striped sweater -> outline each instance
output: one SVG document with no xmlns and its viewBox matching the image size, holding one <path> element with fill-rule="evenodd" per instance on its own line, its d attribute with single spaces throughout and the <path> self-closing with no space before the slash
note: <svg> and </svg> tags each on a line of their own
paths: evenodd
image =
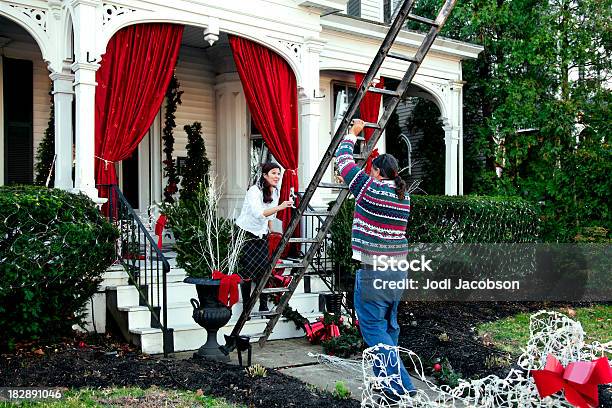
<svg viewBox="0 0 612 408">
<path fill-rule="evenodd" d="M 406 231 L 410 210 L 410 200 L 407 194 L 405 200 L 399 200 L 395 190 L 395 184 L 393 180 L 376 180 L 365 173 L 354 161 L 353 153 L 356 137 L 349 133 L 341 142 L 336 153 L 336 162 L 341 175 L 355 199 L 355 207 L 351 241 L 354 259 L 359 260 L 365 263 L 372 264 L 374 255 L 386 255 L 405 259 L 408 252 Z"/>
</svg>

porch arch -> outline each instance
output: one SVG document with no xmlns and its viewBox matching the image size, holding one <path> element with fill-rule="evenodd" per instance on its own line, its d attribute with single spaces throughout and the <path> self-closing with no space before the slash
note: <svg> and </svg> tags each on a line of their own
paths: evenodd
<svg viewBox="0 0 612 408">
<path fill-rule="evenodd" d="M 193 19 L 191 16 L 175 17 L 162 17 L 156 13 L 142 13 L 137 11 L 124 17 L 124 15 L 117 17 L 105 25 L 101 35 L 98 39 L 97 56 L 99 58 L 105 53 L 108 42 L 116 32 L 125 27 L 138 24 L 153 23 L 164 23 L 177 24 L 205 29 L 210 26 L 210 17 L 202 16 L 197 16 Z M 296 78 L 297 86 L 300 87 L 304 76 L 301 70 L 301 63 L 286 47 L 282 46 L 281 42 L 264 34 L 262 30 L 251 27 L 244 27 L 251 30 L 245 29 L 240 25 L 225 20 L 215 19 L 219 27 L 219 31 L 251 40 L 264 46 L 282 57 L 290 66 Z"/>
<path fill-rule="evenodd" d="M 419 88 L 428 94 L 439 109 L 442 117 L 444 118 L 448 118 L 448 108 L 444 96 L 436 86 L 424 80 L 423 76 L 416 74 L 410 84 Z M 362 67 L 364 64 L 347 62 L 347 64 L 339 65 L 321 63 L 320 71 L 340 71 L 352 73 L 361 73 L 365 74 Z M 394 71 L 388 70 L 381 68 L 380 72 L 381 76 L 397 80 L 401 80 L 403 76 L 404 72 L 395 73 Z"/>
<path fill-rule="evenodd" d="M 50 43 L 50 39 L 47 33 L 35 22 L 34 18 L 27 15 L 21 7 L 11 7 L 9 4 L 0 2 L 0 17 L 3 17 L 17 24 L 21 27 L 33 38 L 41 52 L 43 61 L 47 62 L 48 69 L 53 72 L 51 65 L 52 60 L 51 55 L 52 48 Z M 48 13 L 50 11 L 44 10 Z"/>
</svg>

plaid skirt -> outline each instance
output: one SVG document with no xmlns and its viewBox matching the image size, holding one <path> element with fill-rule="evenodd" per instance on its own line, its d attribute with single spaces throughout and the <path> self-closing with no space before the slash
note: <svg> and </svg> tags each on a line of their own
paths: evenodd
<svg viewBox="0 0 612 408">
<path fill-rule="evenodd" d="M 263 275 L 269 265 L 269 261 L 268 242 L 266 238 L 259 238 L 247 232 L 247 236 L 239 255 L 238 266 L 238 274 L 244 279 L 251 279 L 258 281 Z"/>
</svg>

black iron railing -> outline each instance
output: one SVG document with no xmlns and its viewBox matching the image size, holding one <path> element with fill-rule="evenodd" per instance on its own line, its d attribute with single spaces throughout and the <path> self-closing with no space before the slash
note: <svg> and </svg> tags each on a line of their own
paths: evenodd
<svg viewBox="0 0 612 408">
<path fill-rule="evenodd" d="M 117 261 L 121 263 L 128 274 L 130 283 L 137 288 L 139 295 L 139 305 L 148 307 L 151 313 L 150 327 L 162 329 L 163 338 L 163 351 L 165 356 L 173 351 L 173 329 L 169 328 L 167 322 L 167 274 L 170 270 L 170 265 L 156 242 L 124 196 L 117 185 L 98 185 L 99 192 L 109 200 L 103 205 L 102 210 L 109 220 L 116 225 L 120 232 L 116 245 L 116 251 Z"/>
<path fill-rule="evenodd" d="M 352 275 L 348 273 L 349 276 L 342 276 L 344 271 L 340 271 L 330 254 L 333 252 L 333 242 L 331 238 L 331 232 L 328 232 L 312 260 L 310 265 L 313 271 L 305 276 L 316 274 L 332 293 L 340 293 L 344 287 L 340 284 L 342 279 L 352 279 Z M 303 216 L 302 221 L 302 234 L 304 238 L 315 237 L 318 233 L 325 220 L 323 216 L 315 215 L 313 216 Z M 346 296 L 342 300 L 342 306 L 345 310 L 353 312 L 352 301 Z M 308 203 L 307 210 L 313 212 L 316 210 Z M 302 248 L 302 252 L 306 252 L 308 248 Z M 298 192 L 300 199 L 302 193 Z M 300 244 L 303 245 L 313 245 L 311 244 Z"/>
</svg>

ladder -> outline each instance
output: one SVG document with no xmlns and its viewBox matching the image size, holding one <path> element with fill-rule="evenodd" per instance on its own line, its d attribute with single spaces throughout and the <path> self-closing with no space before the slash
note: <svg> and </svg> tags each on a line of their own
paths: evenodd
<svg viewBox="0 0 612 408">
<path fill-rule="evenodd" d="M 349 128 L 350 120 L 355 114 L 367 91 L 389 96 L 385 100 L 383 113 L 377 123 L 366 122 L 365 127 L 375 129 L 370 139 L 362 150 L 362 154 L 355 156 L 359 165 L 363 165 L 373 149 L 385 128 L 389 119 L 399 103 L 423 60 L 446 21 L 457 0 L 445 0 L 444 4 L 435 20 L 415 15 L 410 12 L 416 0 L 404 0 L 395 17 L 375 57 L 336 131 L 313 177 L 304 193 L 300 195 L 299 204 L 295 210 L 278 246 L 274 252 L 269 266 L 253 293 L 236 323 L 230 336 L 226 336 L 226 346 L 221 348 L 227 353 L 235 348 L 246 321 L 251 317 L 265 317 L 269 319 L 263 333 L 249 336 L 259 338 L 259 343 L 262 348 L 271 333 L 324 239 L 335 216 L 349 193 L 348 187 L 344 184 L 336 183 L 322 183 L 321 179 L 332 161 L 339 145 Z M 406 19 L 421 23 L 430 27 L 415 55 L 411 56 L 389 52 Z M 369 86 L 387 57 L 409 62 L 409 66 L 396 90 L 383 89 Z M 328 188 L 341 190 L 337 199 L 329 211 L 313 211 L 309 204 L 317 188 Z M 293 238 L 293 233 L 303 216 L 319 217 L 323 220 L 316 235 L 311 238 Z M 288 287 L 263 289 L 276 268 L 290 268 L 293 279 Z M 273 310 L 262 312 L 251 312 L 261 293 L 281 293 L 280 301 Z M 308 244 L 307 250 L 299 259 L 280 259 L 284 249 L 290 244 Z"/>
</svg>

